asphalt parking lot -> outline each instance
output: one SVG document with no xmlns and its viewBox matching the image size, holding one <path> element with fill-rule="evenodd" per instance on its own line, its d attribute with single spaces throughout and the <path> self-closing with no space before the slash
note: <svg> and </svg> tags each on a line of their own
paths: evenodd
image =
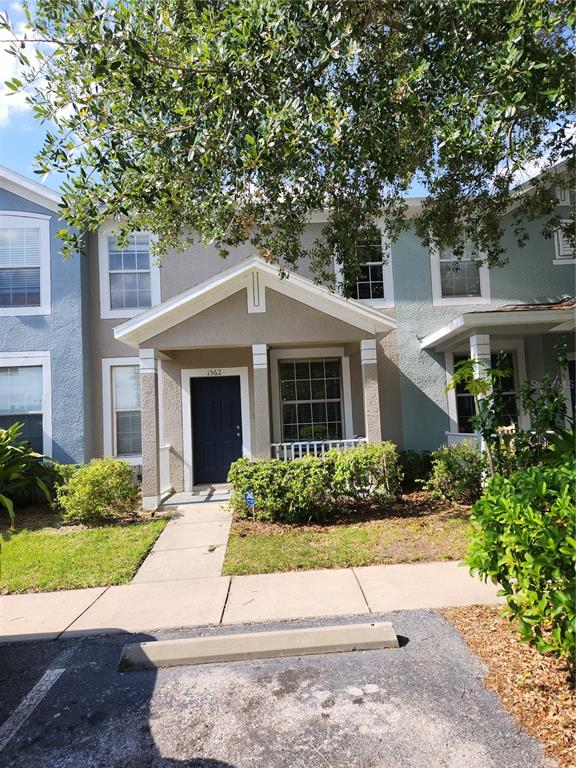
<svg viewBox="0 0 576 768">
<path fill-rule="evenodd" d="M 8 645 L 0 647 L 0 739 L 0 766 L 7 768 L 392 768 L 541 768 L 552 765 L 542 757 L 539 743 L 520 730 L 503 710 L 494 694 L 483 687 L 483 667 L 450 624 L 434 611 L 402 611 L 371 618 L 392 621 L 403 645 L 400 649 L 274 659 L 122 673 L 117 670 L 120 651 L 124 643 L 154 639 L 151 635 L 123 635 Z M 157 638 L 194 636 L 239 631 L 237 626 L 154 634 Z M 309 626 L 366 621 L 366 617 L 291 622 L 288 626 Z M 37 706 L 18 727 L 34 693 L 39 697 Z M 250 626 L 250 631 L 282 626 L 276 623 Z"/>
</svg>

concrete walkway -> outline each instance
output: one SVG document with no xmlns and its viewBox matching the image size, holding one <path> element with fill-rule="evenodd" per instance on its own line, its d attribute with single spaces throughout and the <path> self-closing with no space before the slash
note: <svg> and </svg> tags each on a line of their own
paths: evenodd
<svg viewBox="0 0 576 768">
<path fill-rule="evenodd" d="M 496 594 L 496 587 L 471 578 L 465 569 L 452 562 L 431 563 L 284 573 L 231 577 L 224 576 L 132 583 L 124 586 L 33 594 L 0 596 L 0 642 L 126 632 L 136 632 L 210 625 L 234 624 L 315 617 L 358 615 L 413 608 L 432 608 L 473 604 L 495 604 L 503 601 Z M 174 524 L 186 527 L 185 518 Z"/>
<path fill-rule="evenodd" d="M 196 579 L 197 578 L 213 578 L 221 575 L 232 518 L 231 512 L 221 507 L 220 502 L 209 502 L 174 507 L 174 514 L 133 579 L 134 584 Z"/>
</svg>

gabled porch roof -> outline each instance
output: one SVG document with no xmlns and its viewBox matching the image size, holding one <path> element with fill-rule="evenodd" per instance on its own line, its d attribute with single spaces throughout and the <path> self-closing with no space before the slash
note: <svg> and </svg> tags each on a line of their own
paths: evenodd
<svg viewBox="0 0 576 768">
<path fill-rule="evenodd" d="M 209 308 L 243 289 L 247 290 L 247 311 L 257 313 L 273 311 L 272 306 L 266 311 L 265 292 L 267 287 L 363 331 L 373 334 L 389 332 L 396 327 L 396 321 L 373 308 L 351 299 L 345 299 L 323 286 L 318 285 L 308 278 L 292 273 L 285 277 L 280 277 L 277 267 L 254 257 L 219 273 L 208 280 L 144 312 L 115 328 L 114 335 L 116 339 L 134 347 Z"/>
<path fill-rule="evenodd" d="M 421 348 L 426 349 L 434 349 L 442 351 L 466 337 L 476 330 L 486 333 L 495 333 L 514 330 L 520 333 L 557 332 L 567 332 L 573 330 L 575 326 L 576 299 L 572 297 L 566 297 L 557 301 L 528 304 L 506 305 L 494 310 L 468 312 L 459 316 L 449 323 L 421 340 Z"/>
</svg>

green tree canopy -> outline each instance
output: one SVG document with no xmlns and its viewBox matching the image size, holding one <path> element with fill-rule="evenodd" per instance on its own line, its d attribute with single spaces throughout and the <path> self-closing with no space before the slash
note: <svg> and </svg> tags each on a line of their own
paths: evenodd
<svg viewBox="0 0 576 768">
<path fill-rule="evenodd" d="M 502 214 L 512 209 L 520 245 L 526 238 L 526 221 L 544 215 L 547 234 L 556 223 L 554 185 L 571 183 L 576 82 L 573 29 L 576 16 L 573 0 L 35 0 L 27 9 L 30 31 L 10 48 L 24 66 L 24 81 L 11 81 L 14 90 L 28 85 L 36 117 L 54 124 L 38 157 L 39 170 L 65 172 L 63 217 L 79 229 L 95 229 L 106 217 L 125 217 L 125 229 L 145 229 L 157 233 L 159 251 L 188 244 L 191 234 L 217 244 L 223 252 L 248 239 L 261 255 L 289 269 L 303 254 L 299 236 L 311 211 L 328 211 L 324 236 L 309 253 L 319 276 L 329 268 L 334 253 L 349 265 L 379 216 L 394 238 L 406 223 L 405 193 L 416 179 L 430 191 L 413 221 L 424 242 L 462 249 L 471 240 L 492 265 L 502 260 Z M 526 194 L 515 189 L 519 172 L 544 158 L 542 172 Z M 553 169 L 563 160 L 568 171 L 559 177 Z M 68 234 L 67 249 L 79 244 Z"/>
</svg>

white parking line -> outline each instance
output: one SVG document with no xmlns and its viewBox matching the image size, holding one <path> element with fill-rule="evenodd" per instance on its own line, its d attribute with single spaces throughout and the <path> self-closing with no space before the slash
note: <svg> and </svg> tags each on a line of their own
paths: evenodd
<svg viewBox="0 0 576 768">
<path fill-rule="evenodd" d="M 56 669 L 49 669 L 45 673 L 0 728 L 0 752 L 2 752 L 7 745 L 16 734 L 51 688 L 65 670 L 64 668 L 58 668 Z"/>
</svg>

